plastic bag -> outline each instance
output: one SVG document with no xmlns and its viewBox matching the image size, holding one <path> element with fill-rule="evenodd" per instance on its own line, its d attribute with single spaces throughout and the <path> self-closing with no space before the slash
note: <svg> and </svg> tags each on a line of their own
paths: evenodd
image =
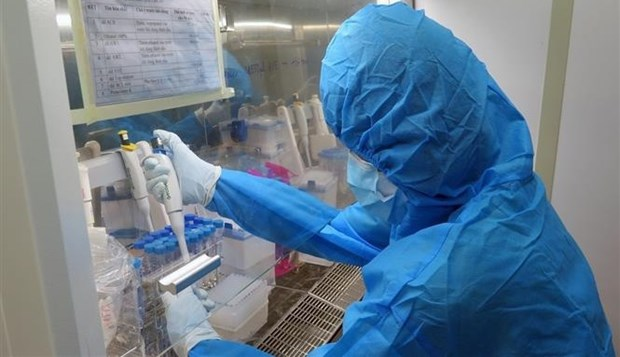
<svg viewBox="0 0 620 357">
<path fill-rule="evenodd" d="M 89 229 L 89 234 L 94 275 L 99 302 L 100 315 L 106 349 L 114 341 L 116 345 L 123 345 L 122 349 L 133 347 L 140 344 L 140 319 L 138 309 L 137 289 L 140 283 L 133 265 L 133 258 L 123 246 L 113 238 L 105 233 L 103 229 Z"/>
</svg>

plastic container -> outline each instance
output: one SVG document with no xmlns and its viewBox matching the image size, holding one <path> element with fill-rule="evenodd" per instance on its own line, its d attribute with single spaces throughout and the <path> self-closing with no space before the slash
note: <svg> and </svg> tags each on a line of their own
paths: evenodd
<svg viewBox="0 0 620 357">
<path fill-rule="evenodd" d="M 299 253 L 298 255 L 298 259 L 303 262 L 318 265 L 324 266 L 328 267 L 333 265 L 335 263 L 334 262 L 308 254 L 304 253 Z"/>
<path fill-rule="evenodd" d="M 219 123 L 218 125 L 221 136 L 222 146 L 227 147 L 225 146 L 230 146 L 235 145 L 235 143 L 232 139 L 231 134 L 231 130 L 232 120 L 227 120 L 229 121 L 224 121 Z"/>
<path fill-rule="evenodd" d="M 283 133 L 285 128 L 282 122 L 276 119 L 265 117 L 260 117 L 248 121 L 248 138 L 246 145 L 258 148 L 261 154 L 268 157 L 272 157 L 285 149 L 285 145 Z"/>
<path fill-rule="evenodd" d="M 334 206 L 337 204 L 337 178 L 332 172 L 313 169 L 307 171 L 293 182 L 295 186 L 311 194 L 325 202 Z"/>
<path fill-rule="evenodd" d="M 348 154 L 348 150 L 343 148 L 336 148 L 338 147 L 322 150 L 319 154 L 319 167 L 324 170 L 331 172 L 335 174 L 339 177 L 346 177 L 347 167 Z"/>
<path fill-rule="evenodd" d="M 252 278 L 259 278 L 265 280 L 270 285 L 275 285 L 276 271 L 275 263 L 276 263 L 275 249 L 272 254 L 248 268 L 242 269 L 229 265 L 225 264 L 225 258 L 219 270 L 222 274 L 227 275 L 235 274 L 242 275 Z"/>
<path fill-rule="evenodd" d="M 220 336 L 224 339 L 234 341 L 247 341 L 268 321 L 268 302 L 266 302 L 250 316 L 236 327 L 231 329 L 226 327 L 220 326 L 215 323 L 211 323 L 213 327 Z"/>
<path fill-rule="evenodd" d="M 343 207 L 347 206 L 355 201 L 355 197 L 351 191 L 347 182 L 347 170 L 348 150 L 344 148 L 332 148 L 330 149 L 324 150 L 319 153 L 319 168 L 323 170 L 331 172 L 336 176 L 338 181 L 337 185 L 338 189 L 337 200 L 337 207 Z"/>
<path fill-rule="evenodd" d="M 222 241 L 222 264 L 228 265 L 241 270 L 245 270 L 270 257 L 275 260 L 275 244 L 254 236 L 249 233 L 239 229 L 226 228 L 224 231 L 224 237 Z"/>
<path fill-rule="evenodd" d="M 209 291 L 209 297 L 215 302 L 223 305 L 210 316 L 209 321 L 217 332 L 225 339 L 243 341 L 248 339 L 267 322 L 268 302 L 268 297 L 270 288 L 264 280 L 254 280 L 246 276 L 235 274 L 231 274 Z"/>
<path fill-rule="evenodd" d="M 122 199 L 110 199 L 102 196 L 101 203 L 101 213 L 108 231 L 113 231 L 123 229 L 134 228 L 138 224 L 134 220 L 134 214 L 137 210 L 135 202 L 132 198 Z"/>
<path fill-rule="evenodd" d="M 155 259 L 155 245 L 152 243 L 147 243 L 144 247 L 144 253 L 142 267 L 143 276 L 147 276 L 153 273 L 156 262 Z"/>
</svg>

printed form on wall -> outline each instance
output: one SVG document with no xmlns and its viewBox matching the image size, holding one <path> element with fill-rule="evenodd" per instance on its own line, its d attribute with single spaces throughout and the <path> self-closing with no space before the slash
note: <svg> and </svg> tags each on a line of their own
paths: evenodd
<svg viewBox="0 0 620 357">
<path fill-rule="evenodd" d="M 82 0 L 82 6 L 95 94 L 95 101 L 97 105 L 125 103 L 192 93 L 212 91 L 220 88 L 219 65 L 217 55 L 215 18 L 213 12 L 213 0 Z"/>
</svg>

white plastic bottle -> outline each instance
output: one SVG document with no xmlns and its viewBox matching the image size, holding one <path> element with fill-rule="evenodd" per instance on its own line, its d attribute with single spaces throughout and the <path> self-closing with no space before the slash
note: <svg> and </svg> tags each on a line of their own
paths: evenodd
<svg viewBox="0 0 620 357">
<path fill-rule="evenodd" d="M 319 99 L 318 95 L 314 94 L 307 102 L 311 109 L 315 131 L 315 135 L 325 135 L 330 134 L 326 124 L 324 116 L 322 104 Z"/>
</svg>

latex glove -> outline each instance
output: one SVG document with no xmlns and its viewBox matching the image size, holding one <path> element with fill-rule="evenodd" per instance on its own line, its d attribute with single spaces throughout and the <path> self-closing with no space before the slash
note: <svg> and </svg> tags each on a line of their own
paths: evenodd
<svg viewBox="0 0 620 357">
<path fill-rule="evenodd" d="M 186 289 L 175 296 L 167 292 L 162 295 L 162 299 L 166 309 L 167 329 L 170 341 L 177 355 L 181 357 L 188 356 L 190 350 L 201 341 L 213 339 L 221 339 L 208 322 L 208 314 L 200 300 L 194 293 L 192 289 Z"/>
<path fill-rule="evenodd" d="M 176 134 L 162 130 L 156 130 L 152 133 L 160 139 L 162 143 L 167 149 L 178 178 L 184 204 L 201 204 L 205 206 L 210 202 L 213 196 L 216 184 L 221 174 L 221 167 L 213 165 L 202 160 L 191 151 L 181 140 Z M 156 160 L 152 158 L 147 158 L 144 163 L 144 169 L 147 180 L 147 190 L 161 203 L 165 190 L 165 183 L 168 179 L 168 170 L 164 167 Z"/>
<path fill-rule="evenodd" d="M 215 116 L 222 116 L 225 109 L 224 105 L 219 101 L 214 101 L 205 109 L 204 105 L 200 106 L 194 113 L 197 119 L 201 125 L 205 125 L 205 123 L 210 117 Z"/>
<path fill-rule="evenodd" d="M 215 302 L 208 298 L 208 294 L 207 291 L 193 284 L 192 288 L 193 292 L 197 297 L 200 301 L 204 308 L 209 312 L 215 308 Z"/>
<path fill-rule="evenodd" d="M 147 180 L 146 184 L 148 192 L 154 196 L 158 202 L 163 203 L 166 192 L 166 184 L 169 178 L 169 168 L 160 164 L 156 158 L 150 157 L 145 159 L 142 165 L 144 170 L 145 176 Z"/>
<path fill-rule="evenodd" d="M 201 125 L 204 125 L 206 116 L 204 106 L 200 106 L 195 112 L 194 110 L 194 114 L 196 118 Z"/>
</svg>

